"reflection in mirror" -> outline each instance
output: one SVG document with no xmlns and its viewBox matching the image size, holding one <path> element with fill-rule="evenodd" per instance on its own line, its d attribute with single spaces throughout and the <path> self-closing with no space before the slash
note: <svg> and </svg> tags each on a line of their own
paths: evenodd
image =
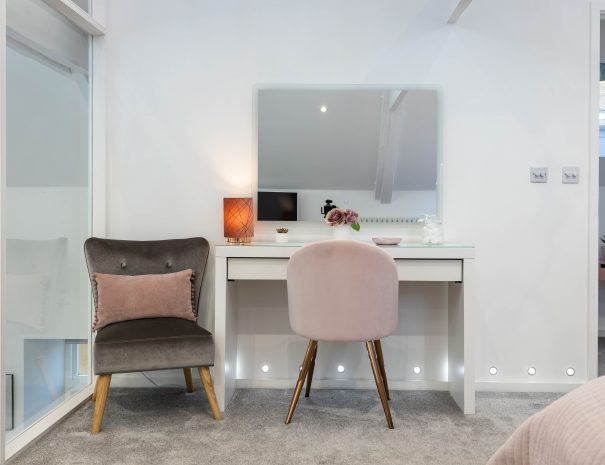
<svg viewBox="0 0 605 465">
<path fill-rule="evenodd" d="M 358 211 L 362 219 L 382 219 L 399 220 L 437 213 L 437 183 L 439 136 L 438 94 L 436 90 L 417 89 L 261 89 L 258 96 L 258 192 L 291 192 L 297 194 L 298 204 L 297 218 L 301 221 L 322 221 L 327 209 L 332 205 Z M 259 210 L 259 220 L 265 215 Z"/>
</svg>

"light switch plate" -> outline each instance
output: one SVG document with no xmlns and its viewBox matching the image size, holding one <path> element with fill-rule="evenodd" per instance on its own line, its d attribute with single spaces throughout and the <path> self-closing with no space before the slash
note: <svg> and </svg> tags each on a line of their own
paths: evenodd
<svg viewBox="0 0 605 465">
<path fill-rule="evenodd" d="M 575 184 L 579 183 L 579 167 L 562 167 L 562 182 L 565 184 Z"/>
<path fill-rule="evenodd" d="M 530 167 L 530 183 L 548 183 L 548 167 Z"/>
</svg>

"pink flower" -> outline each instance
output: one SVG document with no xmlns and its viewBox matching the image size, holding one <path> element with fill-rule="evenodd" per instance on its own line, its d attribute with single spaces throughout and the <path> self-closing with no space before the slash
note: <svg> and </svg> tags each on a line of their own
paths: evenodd
<svg viewBox="0 0 605 465">
<path fill-rule="evenodd" d="M 346 223 L 348 224 L 352 224 L 357 223 L 359 216 L 355 211 L 348 209 L 346 211 Z"/>
<path fill-rule="evenodd" d="M 325 222 L 330 226 L 336 226 L 343 225 L 347 224 L 346 214 L 346 210 L 339 208 L 334 208 L 327 214 L 325 218 Z"/>
<path fill-rule="evenodd" d="M 333 208 L 325 217 L 325 221 L 329 226 L 333 226 L 350 225 L 354 230 L 359 231 L 360 227 L 359 222 L 358 224 L 359 214 L 351 209 Z"/>
</svg>

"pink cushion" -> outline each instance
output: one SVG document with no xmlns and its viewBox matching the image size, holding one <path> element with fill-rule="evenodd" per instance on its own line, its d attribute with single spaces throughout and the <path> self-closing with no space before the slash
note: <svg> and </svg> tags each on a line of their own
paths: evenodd
<svg viewBox="0 0 605 465">
<path fill-rule="evenodd" d="M 193 270 L 189 269 L 174 273 L 129 276 L 93 273 L 93 283 L 96 309 L 93 330 L 97 330 L 105 326 L 116 322 L 143 318 L 174 317 L 196 321 L 193 306 L 193 288 L 194 274 Z"/>
<path fill-rule="evenodd" d="M 397 325 L 398 317 L 398 279 L 396 266 L 392 257 L 377 246 L 350 240 L 336 240 L 315 243 L 305 246 L 293 254 L 288 265 L 287 274 L 289 315 L 291 326 L 294 332 L 312 340 L 333 341 L 368 341 L 382 338 L 393 332 Z"/>
</svg>

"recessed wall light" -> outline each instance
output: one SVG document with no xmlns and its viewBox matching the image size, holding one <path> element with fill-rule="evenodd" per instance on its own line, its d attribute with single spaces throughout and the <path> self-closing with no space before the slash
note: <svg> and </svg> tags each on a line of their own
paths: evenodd
<svg viewBox="0 0 605 465">
<path fill-rule="evenodd" d="M 536 374 L 536 368 L 534 367 L 529 367 L 527 371 L 529 375 L 531 375 L 532 376 Z"/>
<path fill-rule="evenodd" d="M 269 365 L 265 364 L 263 366 L 262 364 L 261 371 L 264 373 L 268 373 L 269 371 Z"/>
<path fill-rule="evenodd" d="M 345 367 L 342 365 L 338 365 L 337 368 L 337 372 L 339 373 L 343 373 L 345 371 Z"/>
<path fill-rule="evenodd" d="M 323 105 L 320 107 L 320 111 L 323 113 L 327 112 L 328 109 L 327 106 Z"/>
<path fill-rule="evenodd" d="M 421 373 L 421 367 L 417 366 L 416 366 L 414 367 L 413 368 L 413 373 L 417 375 Z"/>
<path fill-rule="evenodd" d="M 566 374 L 569 376 L 574 376 L 575 372 L 575 369 L 571 367 L 566 370 Z"/>
<path fill-rule="evenodd" d="M 498 373 L 498 369 L 494 366 L 491 366 L 489 369 L 489 374 L 492 375 L 496 375 Z"/>
</svg>

